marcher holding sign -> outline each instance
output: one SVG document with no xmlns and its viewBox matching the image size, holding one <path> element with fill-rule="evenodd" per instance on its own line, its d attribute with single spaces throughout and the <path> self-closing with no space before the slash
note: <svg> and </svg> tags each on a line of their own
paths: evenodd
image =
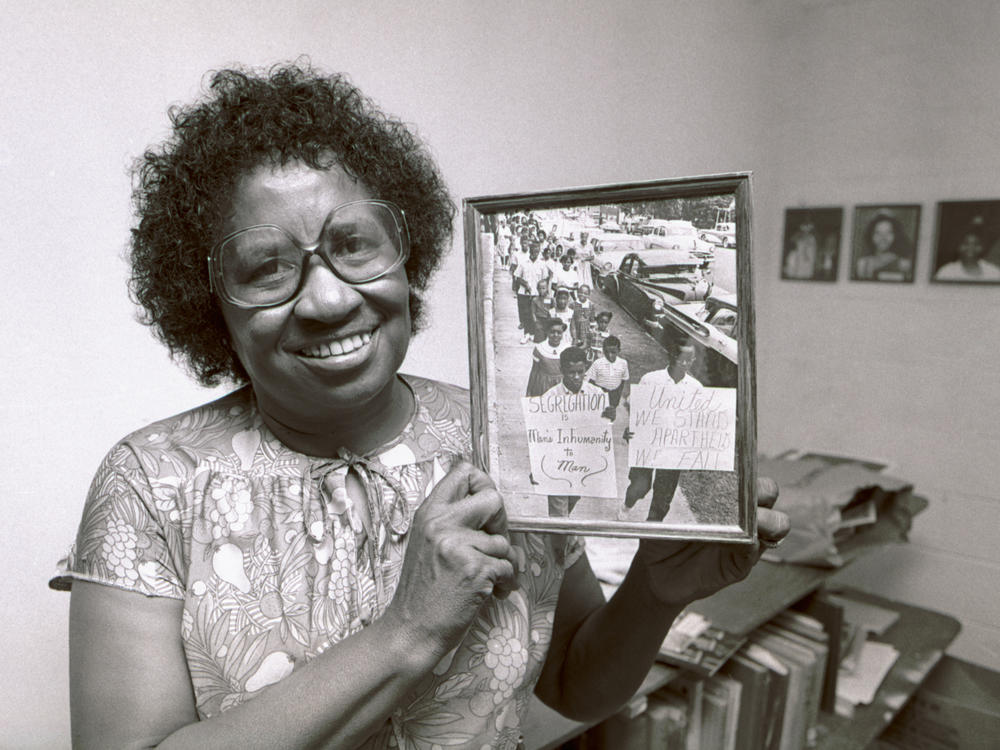
<svg viewBox="0 0 1000 750">
<path fill-rule="evenodd" d="M 603 416 L 608 404 L 608 396 L 604 391 L 584 379 L 588 368 L 585 351 L 578 347 L 568 347 L 560 353 L 561 381 L 538 397 L 522 398 L 532 478 L 539 493 L 567 499 L 549 510 L 554 515 L 568 515 L 579 496 L 617 497 L 611 422 Z"/>
<path fill-rule="evenodd" d="M 655 430 L 664 426 L 650 424 L 663 421 L 664 413 L 672 405 L 679 405 L 703 391 L 703 385 L 688 372 L 695 362 L 696 353 L 693 345 L 686 341 L 673 350 L 668 350 L 668 368 L 645 374 L 632 391 L 629 426 L 624 438 L 629 441 L 629 485 L 626 491 L 624 508 L 619 510 L 619 520 L 627 520 L 628 511 L 653 488 L 653 493 L 646 521 L 659 522 L 667 515 L 681 472 L 657 450 Z"/>
</svg>

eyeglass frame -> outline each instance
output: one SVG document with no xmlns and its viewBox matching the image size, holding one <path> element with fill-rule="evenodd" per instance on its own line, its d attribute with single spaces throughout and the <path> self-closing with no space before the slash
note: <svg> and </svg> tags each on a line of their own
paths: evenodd
<svg viewBox="0 0 1000 750">
<path fill-rule="evenodd" d="M 360 199 L 336 205 L 326 215 L 319 237 L 315 242 L 303 245 L 287 230 L 279 225 L 267 223 L 244 227 L 226 235 L 216 243 L 207 259 L 208 265 L 210 291 L 217 294 L 225 302 L 241 309 L 262 309 L 280 306 L 296 298 L 304 286 L 307 273 L 308 257 L 303 260 L 299 280 L 293 292 L 286 298 L 278 302 L 259 304 L 246 303 L 234 299 L 229 293 L 223 281 L 221 251 L 224 244 L 236 237 L 252 230 L 268 228 L 276 229 L 286 235 L 305 256 L 318 255 L 328 269 L 343 283 L 353 287 L 361 286 L 379 280 L 406 263 L 410 255 L 410 237 L 405 211 L 394 203 L 379 199 Z M 403 243 L 396 261 L 383 271 L 372 277 L 361 281 L 350 281 L 344 278 L 333 265 L 319 250 L 324 244 L 327 223 L 332 215 L 340 209 L 357 204 L 373 204 L 387 207 L 394 220 L 399 238 Z"/>
</svg>

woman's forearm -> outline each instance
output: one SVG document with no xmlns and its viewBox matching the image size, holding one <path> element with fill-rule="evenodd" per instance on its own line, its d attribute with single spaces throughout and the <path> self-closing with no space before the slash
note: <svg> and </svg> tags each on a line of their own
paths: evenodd
<svg viewBox="0 0 1000 750">
<path fill-rule="evenodd" d="M 393 711 L 436 662 L 374 622 L 370 627 L 337 644 L 255 698 L 210 720 L 191 724 L 175 732 L 157 746 L 163 750 L 196 746 L 218 748 L 322 748 L 339 749 L 355 747 L 381 728 Z"/>
<path fill-rule="evenodd" d="M 283 679 L 254 693 L 246 702 L 209 719 L 199 722 L 179 630 L 181 601 L 151 597 L 78 580 L 71 599 L 70 666 L 74 748 L 190 748 L 348 748 L 356 746 L 384 725 L 387 718 L 439 659 L 441 650 L 405 623 L 385 618 L 336 644 Z"/>
<path fill-rule="evenodd" d="M 611 714 L 632 697 L 646 676 L 671 624 L 681 610 L 682 606 L 666 605 L 655 599 L 646 578 L 649 574 L 648 567 L 634 562 L 617 591 L 607 603 L 592 610 L 575 631 L 559 660 L 559 670 L 538 693 L 544 701 L 568 717 L 580 720 L 595 720 Z"/>
</svg>

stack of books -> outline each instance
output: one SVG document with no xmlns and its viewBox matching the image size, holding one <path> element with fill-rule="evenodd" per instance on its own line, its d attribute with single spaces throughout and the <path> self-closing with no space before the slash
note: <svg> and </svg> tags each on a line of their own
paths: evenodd
<svg viewBox="0 0 1000 750">
<path fill-rule="evenodd" d="M 624 749 L 629 750 L 799 750 L 816 744 L 821 711 L 843 713 L 846 703 L 870 701 L 892 663 L 880 658 L 871 660 L 857 645 L 858 641 L 880 647 L 887 645 L 867 640 L 865 634 L 879 632 L 892 624 L 894 613 L 847 597 L 821 592 L 808 597 L 743 637 L 718 631 L 701 616 L 690 613 L 680 617 L 664 643 L 660 659 L 684 669 L 663 688 L 633 701 L 622 711 L 573 741 L 572 750 Z"/>
</svg>

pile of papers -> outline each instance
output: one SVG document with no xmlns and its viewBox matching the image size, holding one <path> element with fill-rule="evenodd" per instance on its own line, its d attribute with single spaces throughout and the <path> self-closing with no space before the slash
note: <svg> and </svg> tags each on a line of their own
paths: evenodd
<svg viewBox="0 0 1000 750">
<path fill-rule="evenodd" d="M 827 599 L 843 608 L 842 655 L 838 672 L 835 711 L 842 716 L 851 717 L 857 705 L 868 705 L 873 701 L 880 686 L 899 656 L 898 650 L 889 644 L 874 640 L 874 636 L 880 636 L 899 619 L 898 613 L 875 605 L 830 594 Z"/>
<path fill-rule="evenodd" d="M 792 530 L 781 546 L 765 553 L 764 558 L 774 562 L 788 562 L 825 567 L 840 567 L 866 546 L 906 540 L 912 517 L 926 506 L 927 501 L 912 494 L 912 485 L 885 473 L 887 465 L 882 462 L 811 452 L 787 451 L 773 458 L 761 457 L 758 463 L 758 475 L 772 478 L 779 484 L 780 494 L 775 507 L 790 515 Z"/>
</svg>

